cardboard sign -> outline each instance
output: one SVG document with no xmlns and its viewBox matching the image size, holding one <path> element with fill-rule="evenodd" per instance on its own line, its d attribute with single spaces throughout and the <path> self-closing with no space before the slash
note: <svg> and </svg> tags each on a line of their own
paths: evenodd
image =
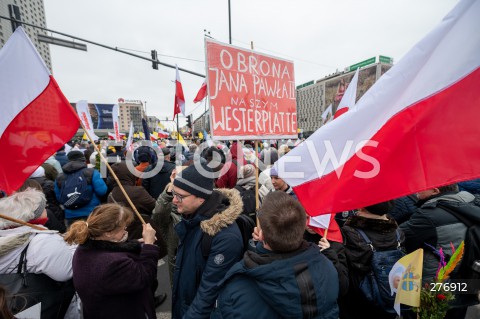
<svg viewBox="0 0 480 319">
<path fill-rule="evenodd" d="M 272 139 L 297 138 L 297 122 L 294 71 L 294 67 L 292 62 L 217 42 L 206 38 L 206 51 L 208 90 L 210 105 L 210 123 L 212 138 L 220 140 L 239 139 Z"/>
</svg>

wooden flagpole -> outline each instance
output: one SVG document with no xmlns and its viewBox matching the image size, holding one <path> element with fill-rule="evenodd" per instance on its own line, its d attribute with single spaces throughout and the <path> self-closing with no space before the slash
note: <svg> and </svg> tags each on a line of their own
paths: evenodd
<svg viewBox="0 0 480 319">
<path fill-rule="evenodd" d="M 101 159 L 106 165 L 108 169 L 114 178 L 117 184 L 130 205 L 141 222 L 142 224 L 146 224 L 146 222 L 138 211 L 128 195 L 120 182 L 118 178 L 106 159 L 105 158 L 98 147 L 95 143 L 95 142 L 86 129 L 82 121 L 80 119 L 80 123 L 88 138 L 92 143 L 93 144 L 95 149 L 99 155 Z"/>
<path fill-rule="evenodd" d="M 0 218 L 2 218 L 12 222 L 16 223 L 33 228 L 34 229 L 43 231 L 48 230 L 47 228 L 43 228 L 33 224 L 28 223 L 18 219 L 1 214 L 0 213 Z"/>
</svg>

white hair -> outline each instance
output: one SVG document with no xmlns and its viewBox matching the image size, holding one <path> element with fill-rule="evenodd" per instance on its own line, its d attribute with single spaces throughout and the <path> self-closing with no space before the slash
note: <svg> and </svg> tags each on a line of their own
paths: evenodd
<svg viewBox="0 0 480 319">
<path fill-rule="evenodd" d="M 38 190 L 32 188 L 28 188 L 24 191 L 15 193 L 5 198 L 0 199 L 0 214 L 18 219 L 24 221 L 29 221 L 33 219 L 35 211 L 45 199 L 44 193 Z M 0 218 L 0 229 L 4 229 L 14 225 L 17 226 L 18 224 L 8 221 L 4 219 Z"/>
</svg>

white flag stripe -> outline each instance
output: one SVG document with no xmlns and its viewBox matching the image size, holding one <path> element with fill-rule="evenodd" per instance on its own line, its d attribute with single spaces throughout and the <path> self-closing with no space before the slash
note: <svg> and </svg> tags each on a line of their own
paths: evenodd
<svg viewBox="0 0 480 319">
<path fill-rule="evenodd" d="M 295 162 L 301 163 L 304 176 L 286 179 L 292 187 L 320 177 L 318 173 L 329 174 L 350 159 L 355 153 L 355 146 L 362 145 L 361 141 L 365 141 L 369 139 L 391 118 L 405 108 L 434 94 L 450 86 L 469 74 L 480 66 L 480 41 L 471 41 L 471 30 L 480 30 L 480 1 L 470 0 L 464 0 L 459 3 L 432 32 L 417 44 L 403 59 L 380 78 L 365 94 L 357 103 L 356 107 L 338 118 L 328 125 L 323 126 L 312 135 L 309 140 L 311 144 L 308 149 L 304 142 L 279 160 L 280 165 L 287 161 L 293 162 L 289 158 L 295 157 Z M 324 172 L 318 172 L 315 166 L 315 160 L 321 160 L 330 145 L 340 161 L 334 166 L 330 160 L 325 168 Z M 349 141 L 353 142 L 353 147 L 345 151 L 347 156 L 340 157 Z M 310 150 L 315 149 L 317 158 L 312 158 Z M 457 50 L 453 42 L 463 46 L 462 50 Z M 336 141 L 325 147 L 324 141 Z M 354 122 L 363 125 L 350 125 Z M 443 66 L 440 71 L 438 65 Z M 404 89 L 398 91 L 399 86 Z M 465 18 L 458 21 L 463 15 Z"/>
<path fill-rule="evenodd" d="M 2 65 L 2 70 L 0 70 L 0 105 L 2 108 L 2 115 L 0 118 L 0 138 L 8 126 L 18 114 L 45 90 L 50 81 L 50 73 L 43 61 L 39 56 L 34 46 L 21 26 L 12 35 L 0 51 L 0 65 Z M 31 48 L 25 51 L 25 47 Z"/>
</svg>

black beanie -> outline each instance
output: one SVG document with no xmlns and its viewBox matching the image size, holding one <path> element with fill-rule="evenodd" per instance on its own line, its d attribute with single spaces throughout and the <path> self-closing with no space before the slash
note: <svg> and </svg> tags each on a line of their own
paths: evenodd
<svg viewBox="0 0 480 319">
<path fill-rule="evenodd" d="M 67 155 L 68 160 L 71 161 L 79 161 L 86 162 L 86 159 L 84 153 L 81 151 L 73 150 L 75 151 L 70 151 Z"/>
<path fill-rule="evenodd" d="M 367 211 L 373 214 L 381 216 L 381 215 L 388 214 L 394 207 L 394 201 L 392 200 L 384 202 L 375 204 L 370 206 L 364 207 Z"/>
<path fill-rule="evenodd" d="M 204 199 L 208 199 L 213 192 L 213 188 L 214 182 L 212 170 L 208 166 L 204 165 L 198 163 L 195 165 L 192 165 L 181 171 L 181 173 L 173 180 L 173 185 L 187 192 L 196 196 Z M 200 172 L 197 169 L 196 165 L 200 165 L 201 165 Z"/>
</svg>

